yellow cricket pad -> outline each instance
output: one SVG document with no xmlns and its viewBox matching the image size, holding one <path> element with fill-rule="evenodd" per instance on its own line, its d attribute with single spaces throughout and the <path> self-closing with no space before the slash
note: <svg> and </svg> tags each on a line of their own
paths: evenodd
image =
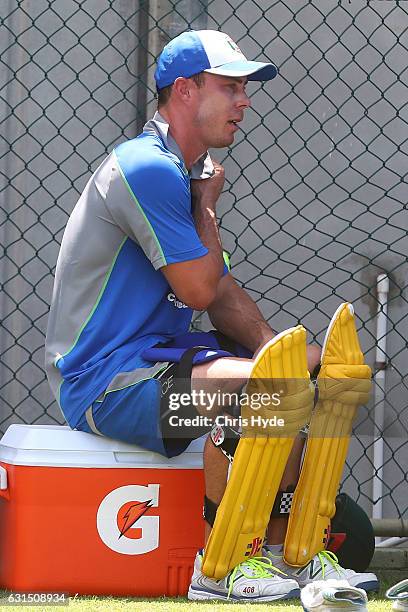
<svg viewBox="0 0 408 612">
<path fill-rule="evenodd" d="M 337 310 L 330 323 L 322 350 L 321 367 L 318 377 L 319 398 L 311 418 L 308 440 L 299 480 L 293 498 L 284 548 L 284 558 L 287 563 L 296 566 L 304 566 L 316 554 L 325 548 L 330 530 L 330 521 L 335 513 L 335 502 L 348 450 L 353 421 L 358 407 L 368 401 L 371 385 L 371 369 L 365 365 L 357 334 L 352 304 L 344 303 Z"/>
<path fill-rule="evenodd" d="M 309 421 L 313 403 L 313 395 L 306 360 L 306 332 L 301 325 L 279 334 L 264 346 L 256 358 L 245 392 L 252 401 L 242 408 L 242 436 L 236 450 L 224 496 L 217 511 L 215 522 L 205 549 L 202 570 L 206 576 L 221 580 L 233 568 L 243 561 L 260 553 L 275 498 L 294 439 L 302 426 Z M 270 419 L 288 417 L 280 428 L 267 423 Z M 260 407 L 257 401 L 261 393 L 266 400 Z"/>
</svg>

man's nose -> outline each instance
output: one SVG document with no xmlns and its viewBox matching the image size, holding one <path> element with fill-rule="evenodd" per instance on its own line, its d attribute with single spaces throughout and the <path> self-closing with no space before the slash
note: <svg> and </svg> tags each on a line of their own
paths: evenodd
<svg viewBox="0 0 408 612">
<path fill-rule="evenodd" d="M 251 106 L 251 102 L 249 96 L 245 93 L 247 92 L 243 91 L 240 96 L 238 106 L 243 109 L 248 108 Z"/>
</svg>

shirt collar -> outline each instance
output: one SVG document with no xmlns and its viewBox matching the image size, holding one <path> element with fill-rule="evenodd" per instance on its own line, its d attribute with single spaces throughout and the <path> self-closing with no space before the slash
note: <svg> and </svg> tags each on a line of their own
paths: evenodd
<svg viewBox="0 0 408 612">
<path fill-rule="evenodd" d="M 169 125 L 157 110 L 152 119 L 147 122 L 144 127 L 143 132 L 152 132 L 159 135 L 167 149 L 179 158 L 184 163 L 182 154 L 178 145 L 169 132 Z M 205 179 L 211 177 L 214 173 L 214 167 L 209 153 L 207 151 L 193 166 L 189 174 L 191 179 Z"/>
</svg>

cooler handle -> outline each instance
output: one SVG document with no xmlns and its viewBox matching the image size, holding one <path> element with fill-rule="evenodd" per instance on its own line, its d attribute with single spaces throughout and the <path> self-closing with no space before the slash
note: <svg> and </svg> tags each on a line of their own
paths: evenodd
<svg viewBox="0 0 408 612">
<path fill-rule="evenodd" d="M 0 491 L 5 490 L 7 490 L 8 486 L 7 479 L 7 473 L 6 469 L 2 466 L 0 464 Z"/>
</svg>

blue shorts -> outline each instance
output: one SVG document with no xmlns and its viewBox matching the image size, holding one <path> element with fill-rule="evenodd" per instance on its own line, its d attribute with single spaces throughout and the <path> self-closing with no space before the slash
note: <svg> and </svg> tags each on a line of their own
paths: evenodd
<svg viewBox="0 0 408 612">
<path fill-rule="evenodd" d="M 111 438 L 138 445 L 150 450 L 165 454 L 162 440 L 159 429 L 160 414 L 159 409 L 160 386 L 158 380 L 153 379 L 141 382 L 126 388 L 106 393 L 101 401 L 95 401 L 82 417 L 75 428 L 90 433 L 97 433 Z"/>
<path fill-rule="evenodd" d="M 190 366 L 185 369 L 182 358 L 181 363 L 158 362 L 152 368 L 125 374 L 128 381 L 134 373 L 136 382 L 128 384 L 122 388 L 108 390 L 90 406 L 77 424 L 76 429 L 105 436 L 142 447 L 169 457 L 181 454 L 193 440 L 208 432 L 210 428 L 192 427 L 182 434 L 172 435 L 168 433 L 167 420 L 172 413 L 169 409 L 169 396 L 174 380 L 182 381 L 183 389 L 177 388 L 177 392 L 191 392 L 190 378 L 194 360 L 189 360 Z M 249 351 L 217 332 L 184 334 L 180 341 L 168 342 L 169 348 L 183 344 L 187 352 L 198 346 L 217 350 L 222 354 L 215 354 L 211 359 L 227 356 L 251 357 Z M 181 414 L 190 417 L 198 415 L 195 406 L 180 407 Z"/>
</svg>

